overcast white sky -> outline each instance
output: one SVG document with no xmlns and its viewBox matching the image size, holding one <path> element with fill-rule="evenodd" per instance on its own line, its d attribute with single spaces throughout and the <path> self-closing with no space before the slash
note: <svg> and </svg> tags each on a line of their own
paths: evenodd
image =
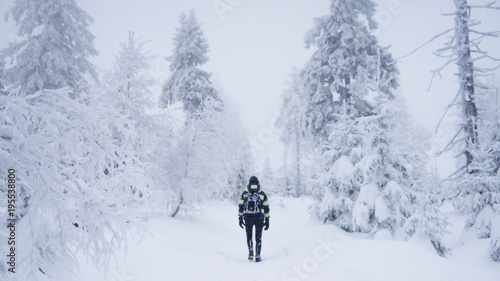
<svg viewBox="0 0 500 281">
<path fill-rule="evenodd" d="M 208 63 L 201 68 L 214 74 L 214 80 L 237 105 L 242 120 L 248 131 L 257 141 L 258 149 L 257 159 L 260 164 L 268 154 L 274 165 L 279 167 L 281 159 L 281 147 L 278 142 L 279 134 L 269 135 L 271 124 L 281 104 L 281 98 L 291 67 L 302 67 L 313 51 L 305 49 L 303 39 L 306 31 L 311 28 L 313 18 L 328 13 L 328 0 L 147 0 L 77 0 L 78 4 L 95 19 L 90 31 L 96 36 L 94 43 L 100 54 L 91 60 L 100 67 L 107 68 L 119 48 L 119 43 L 126 39 L 128 30 L 134 31 L 137 35 L 150 42 L 147 46 L 159 57 L 154 67 L 162 83 L 169 74 L 168 64 L 163 58 L 172 54 L 172 37 L 178 24 L 178 16 L 182 11 L 195 10 L 203 28 L 210 47 Z M 441 15 L 454 11 L 453 0 L 375 0 L 378 4 L 380 28 L 377 33 L 380 43 L 384 46 L 392 45 L 391 51 L 396 58 L 405 55 L 440 32 L 453 27 L 453 17 Z M 399 63 L 401 83 L 400 92 L 407 100 L 409 110 L 418 121 L 431 130 L 435 127 L 446 106 L 455 95 L 458 87 L 454 75 L 457 66 L 451 65 L 443 74 L 443 79 L 435 81 L 431 89 L 427 92 L 432 70 L 445 62 L 431 53 L 443 45 L 444 38 L 428 45 L 412 56 L 402 59 Z M 474 10 L 471 17 L 481 19 L 484 24 L 478 28 L 484 31 L 500 30 L 500 11 L 482 11 Z M 13 37 L 12 22 L 0 22 L 0 33 L 8 35 L 0 38 L 0 47 L 4 47 Z M 484 41 L 484 49 L 500 58 L 500 39 Z M 0 11 L 4 15 L 13 0 L 1 0 Z M 215 9 L 216 4 L 231 8 L 224 11 Z M 471 3 L 485 3 L 490 1 L 475 0 Z M 447 138 L 441 137 L 437 142 L 443 142 Z M 454 167 L 443 167 L 450 170 Z"/>
</svg>

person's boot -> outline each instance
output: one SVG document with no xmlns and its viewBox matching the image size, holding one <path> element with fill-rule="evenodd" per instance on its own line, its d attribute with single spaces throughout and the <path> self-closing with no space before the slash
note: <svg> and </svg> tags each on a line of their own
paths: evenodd
<svg viewBox="0 0 500 281">
<path fill-rule="evenodd" d="M 256 262 L 260 262 L 261 260 L 260 251 L 261 253 L 261 243 L 257 243 L 256 248 L 256 255 L 255 260 Z"/>
<path fill-rule="evenodd" d="M 248 258 L 251 262 L 253 260 L 254 256 L 253 248 L 253 244 L 252 240 L 248 240 L 250 241 L 247 241 L 249 252 Z"/>
</svg>

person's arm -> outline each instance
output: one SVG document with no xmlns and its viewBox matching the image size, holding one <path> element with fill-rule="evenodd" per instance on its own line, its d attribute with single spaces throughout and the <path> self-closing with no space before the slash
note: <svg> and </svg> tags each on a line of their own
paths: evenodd
<svg viewBox="0 0 500 281">
<path fill-rule="evenodd" d="M 266 194 L 264 193 L 263 207 L 264 213 L 264 217 L 266 218 L 270 218 L 270 209 L 268 199 Z"/>
<path fill-rule="evenodd" d="M 264 215 L 264 230 L 268 230 L 269 229 L 270 221 L 269 223 L 270 217 L 270 209 L 268 199 L 266 194 L 264 193 L 263 207 Z"/>
<path fill-rule="evenodd" d="M 244 201 L 246 193 L 246 191 L 244 191 L 241 196 L 239 202 L 239 209 L 238 214 L 239 216 L 243 216 L 244 205 Z"/>
<path fill-rule="evenodd" d="M 239 226 L 242 228 L 244 228 L 245 224 L 243 220 L 243 217 L 244 201 L 246 191 L 244 191 L 241 196 L 239 203 L 238 217 L 239 221 Z"/>
</svg>

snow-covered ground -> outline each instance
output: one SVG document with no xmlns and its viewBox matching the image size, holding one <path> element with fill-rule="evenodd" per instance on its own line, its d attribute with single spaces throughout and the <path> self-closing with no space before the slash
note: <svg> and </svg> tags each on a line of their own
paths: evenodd
<svg viewBox="0 0 500 281">
<path fill-rule="evenodd" d="M 289 280 L 390 281 L 433 281 L 500 280 L 500 264 L 489 261 L 486 243 L 458 235 L 449 236 L 457 242 L 450 246 L 455 247 L 452 258 L 440 258 L 432 248 L 418 241 L 407 242 L 386 240 L 379 234 L 376 239 L 363 239 L 358 235 L 350 235 L 332 225 L 322 225 L 310 219 L 307 209 L 310 202 L 306 199 L 295 199 L 270 197 L 271 213 L 270 229 L 263 232 L 263 262 L 257 263 L 248 261 L 244 230 L 238 227 L 237 206 L 231 202 L 210 202 L 204 212 L 198 216 L 189 218 L 183 217 L 172 218 L 160 217 L 152 219 L 146 224 L 149 232 L 140 243 L 130 240 L 128 254 L 120 253 L 106 276 L 83 261 L 78 276 L 62 274 L 59 279 L 66 281 L 130 281 L 201 280 L 233 281 L 256 280 Z M 461 246 L 461 241 L 470 241 Z"/>
</svg>

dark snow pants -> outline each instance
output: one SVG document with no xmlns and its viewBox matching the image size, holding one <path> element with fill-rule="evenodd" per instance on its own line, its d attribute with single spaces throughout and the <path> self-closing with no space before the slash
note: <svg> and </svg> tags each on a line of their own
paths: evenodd
<svg viewBox="0 0 500 281">
<path fill-rule="evenodd" d="M 245 225 L 247 237 L 247 243 L 250 255 L 253 256 L 253 243 L 252 239 L 253 233 L 253 226 L 255 226 L 256 233 L 255 237 L 256 245 L 256 256 L 260 256 L 261 248 L 262 243 L 261 242 L 262 232 L 264 224 L 264 215 L 265 214 L 261 213 L 256 215 L 248 214 L 244 214 Z"/>
</svg>

